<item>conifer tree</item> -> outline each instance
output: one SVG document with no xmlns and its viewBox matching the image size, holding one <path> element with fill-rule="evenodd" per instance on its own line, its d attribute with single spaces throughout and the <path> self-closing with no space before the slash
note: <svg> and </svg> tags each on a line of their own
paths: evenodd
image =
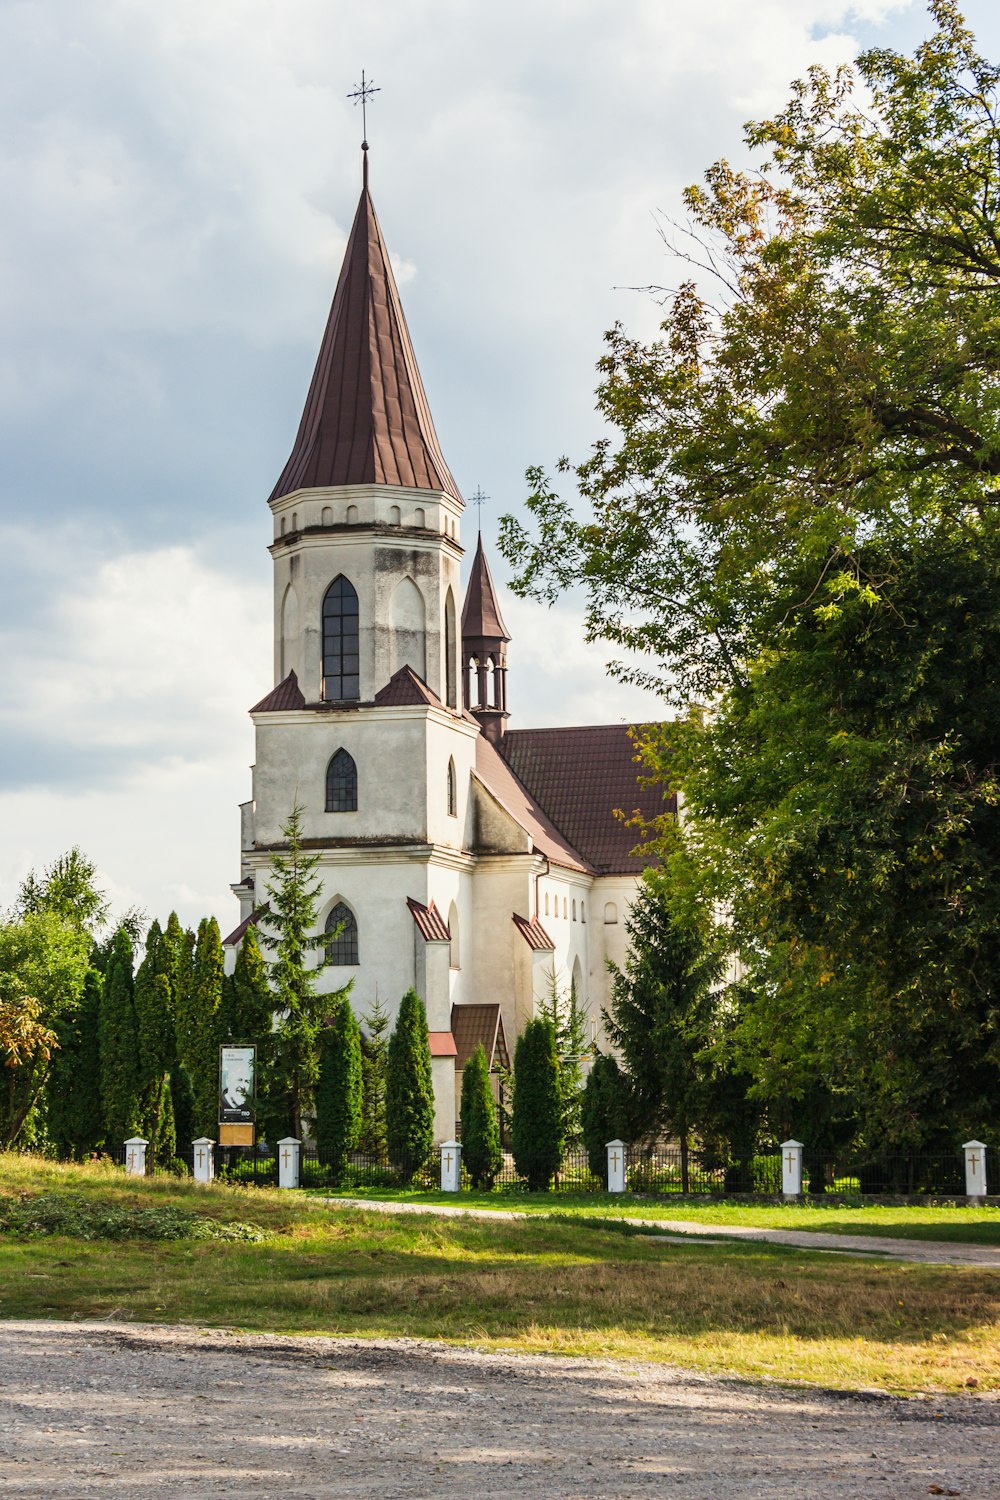
<svg viewBox="0 0 1000 1500">
<path fill-rule="evenodd" d="M 224 985 L 221 1019 L 222 1040 L 242 1044 L 255 1044 L 258 1048 L 258 1062 L 272 1032 L 274 1001 L 268 981 L 267 969 L 255 928 L 253 922 L 247 927 L 238 949 L 234 970 Z"/>
<path fill-rule="evenodd" d="M 362 1065 L 360 1029 L 347 997 L 340 1000 L 330 1024 L 323 1028 L 320 1046 L 319 1072 L 316 1093 L 316 1140 L 319 1151 L 328 1156 L 334 1182 L 339 1184 L 345 1175 L 349 1153 L 357 1148 L 362 1122 Z"/>
<path fill-rule="evenodd" d="M 178 1062 L 171 1072 L 169 1083 L 169 1094 L 170 1098 L 169 1113 L 174 1123 L 174 1132 L 178 1150 L 182 1152 L 187 1151 L 198 1133 L 195 1129 L 194 1099 L 189 1076 L 183 1065 Z"/>
<path fill-rule="evenodd" d="M 562 1106 L 562 1125 L 564 1144 L 575 1145 L 581 1137 L 581 1113 L 583 1082 L 583 1064 L 591 1050 L 588 1037 L 587 1015 L 578 997 L 575 984 L 571 984 L 568 990 L 562 990 L 554 967 L 548 974 L 547 991 L 540 1005 L 540 1013 L 552 1023 L 556 1039 Z"/>
<path fill-rule="evenodd" d="M 460 1114 L 461 1130 L 462 1162 L 475 1188 L 491 1189 L 503 1159 L 496 1105 L 494 1100 L 485 1048 L 480 1043 L 466 1063 L 463 1070 Z"/>
<path fill-rule="evenodd" d="M 554 1026 L 546 1017 L 539 1016 L 529 1022 L 518 1039 L 515 1051 L 512 1121 L 512 1148 L 517 1172 L 526 1179 L 530 1191 L 546 1190 L 561 1163 L 564 1147 L 563 1124 L 563 1102 L 559 1076 L 559 1064 Z"/>
<path fill-rule="evenodd" d="M 155 1165 L 159 1148 L 164 1081 L 175 1061 L 174 995 L 169 975 L 172 957 L 158 922 L 154 921 L 147 936 L 145 956 L 135 976 L 134 1000 L 138 1029 L 142 1115 L 142 1131 L 150 1143 L 149 1160 Z"/>
<path fill-rule="evenodd" d="M 362 1068 L 363 1090 L 361 1144 L 365 1150 L 380 1156 L 387 1151 L 386 1119 L 386 1080 L 389 1031 L 389 1014 L 376 993 L 372 1007 L 364 1018 L 365 1032 L 362 1036 Z"/>
<path fill-rule="evenodd" d="M 100 1093 L 105 1142 L 114 1150 L 139 1129 L 141 1111 L 137 1024 L 133 1000 L 133 948 L 130 936 L 124 928 L 119 928 L 113 938 L 99 1007 Z"/>
<path fill-rule="evenodd" d="M 90 968 L 86 974 L 82 993 L 78 1002 L 57 1020 L 54 1028 L 60 1045 L 53 1057 L 48 1086 L 47 1130 L 60 1155 L 71 1155 L 79 1159 L 96 1149 L 103 1139 L 100 1079 L 99 1016 L 103 981 L 99 971 Z"/>
<path fill-rule="evenodd" d="M 607 1185 L 607 1144 L 614 1139 L 627 1140 L 626 1085 L 617 1061 L 613 1055 L 598 1053 L 594 1060 L 583 1091 L 582 1110 L 582 1132 L 591 1172 Z"/>
<path fill-rule="evenodd" d="M 388 1044 L 386 1084 L 386 1123 L 388 1148 L 391 1159 L 402 1171 L 412 1176 L 427 1162 L 433 1147 L 434 1097 L 426 1012 L 423 1001 L 411 987 L 403 997 L 395 1026 Z"/>
<path fill-rule="evenodd" d="M 221 998 L 224 959 L 217 920 L 213 917 L 202 919 L 199 925 L 191 974 L 180 995 L 177 1013 L 177 1038 L 179 1059 L 187 1072 L 193 1097 L 193 1127 L 196 1135 L 215 1135 L 218 1122 L 218 1079 L 219 1009 Z"/>
<path fill-rule="evenodd" d="M 282 829 L 288 852 L 273 855 L 273 876 L 266 888 L 269 900 L 268 911 L 261 921 L 261 944 L 273 955 L 269 975 L 277 1020 L 272 1042 L 273 1058 L 266 1087 L 274 1130 L 289 1129 L 296 1138 L 303 1139 L 303 1119 L 313 1102 L 318 1073 L 320 1028 L 350 987 L 329 993 L 318 993 L 316 980 L 325 962 L 312 959 L 329 938 L 316 931 L 320 884 L 314 875 L 319 857 L 306 854 L 302 841 L 302 809 L 297 803 Z"/>
</svg>

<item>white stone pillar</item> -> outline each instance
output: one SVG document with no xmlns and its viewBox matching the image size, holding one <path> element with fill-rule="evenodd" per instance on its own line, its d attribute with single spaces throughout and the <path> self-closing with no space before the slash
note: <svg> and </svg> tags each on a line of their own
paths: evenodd
<svg viewBox="0 0 1000 1500">
<path fill-rule="evenodd" d="M 441 1192 L 459 1192 L 461 1183 L 461 1144 L 454 1140 L 442 1142 L 441 1151 Z"/>
<path fill-rule="evenodd" d="M 607 1144 L 607 1167 L 608 1191 L 612 1193 L 623 1193 L 626 1188 L 626 1168 L 624 1143 L 620 1140 L 613 1140 Z"/>
<path fill-rule="evenodd" d="M 301 1142 L 296 1138 L 289 1137 L 278 1141 L 278 1187 L 284 1189 L 300 1188 L 300 1164 Z"/>
<path fill-rule="evenodd" d="M 139 1137 L 134 1137 L 125 1141 L 125 1148 L 126 1152 L 125 1163 L 126 1174 L 132 1176 L 145 1176 L 146 1170 L 146 1152 L 148 1141 Z"/>
<path fill-rule="evenodd" d="M 971 1198 L 984 1198 L 987 1194 L 986 1157 L 987 1147 L 981 1142 L 974 1140 L 963 1144 L 965 1157 L 966 1195 Z"/>
<path fill-rule="evenodd" d="M 208 1138 L 203 1137 L 193 1140 L 193 1164 L 195 1181 L 207 1183 L 213 1181 L 215 1173 L 214 1141 Z"/>
<path fill-rule="evenodd" d="M 785 1198 L 802 1196 L 802 1172 L 803 1144 L 795 1140 L 789 1140 L 781 1144 L 782 1162 L 782 1191 Z"/>
</svg>

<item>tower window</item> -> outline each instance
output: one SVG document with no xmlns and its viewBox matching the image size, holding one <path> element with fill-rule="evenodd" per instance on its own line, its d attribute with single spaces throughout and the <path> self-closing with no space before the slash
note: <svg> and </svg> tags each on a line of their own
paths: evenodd
<svg viewBox="0 0 1000 1500">
<path fill-rule="evenodd" d="M 325 931 L 333 935 L 326 946 L 326 962 L 333 966 L 353 966 L 359 964 L 357 923 L 354 915 L 344 902 L 339 902 L 333 908 L 326 919 Z"/>
<path fill-rule="evenodd" d="M 326 779 L 326 812 L 345 812 L 357 810 L 357 769 L 354 759 L 345 749 L 339 748 L 328 764 Z"/>
<path fill-rule="evenodd" d="M 453 758 L 449 760 L 447 775 L 447 813 L 452 816 L 457 816 L 456 772 Z"/>
<path fill-rule="evenodd" d="M 356 701 L 360 698 L 359 681 L 359 613 L 357 592 L 345 577 L 339 576 L 330 586 L 324 598 L 322 615 L 323 633 L 323 697 L 325 701 Z"/>
<path fill-rule="evenodd" d="M 577 906 L 575 898 L 572 902 L 572 920 L 575 922 L 577 919 Z"/>
</svg>

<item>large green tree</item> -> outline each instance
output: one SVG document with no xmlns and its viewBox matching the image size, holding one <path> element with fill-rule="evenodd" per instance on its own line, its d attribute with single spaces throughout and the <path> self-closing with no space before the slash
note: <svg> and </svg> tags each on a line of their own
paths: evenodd
<svg viewBox="0 0 1000 1500">
<path fill-rule="evenodd" d="M 60 1015 L 54 1028 L 58 1042 L 47 1084 L 46 1128 L 49 1139 L 61 1155 L 81 1158 L 98 1147 L 104 1138 L 100 1092 L 99 1016 L 103 980 L 99 972 L 92 968 L 87 970 L 79 1000 Z"/>
<path fill-rule="evenodd" d="M 220 1032 L 219 1013 L 222 995 L 224 960 L 218 922 L 212 917 L 202 919 L 199 924 L 191 966 L 177 1001 L 176 1014 L 176 1034 L 178 1058 L 188 1077 L 193 1098 L 193 1126 L 196 1136 L 216 1137 L 219 1116 L 218 1079 Z"/>
<path fill-rule="evenodd" d="M 394 1163 L 404 1172 L 411 1176 L 429 1160 L 433 1145 L 434 1099 L 431 1058 L 426 1013 L 423 1001 L 411 988 L 403 995 L 395 1026 L 388 1043 L 386 1083 L 386 1129 L 389 1154 Z"/>
<path fill-rule="evenodd" d="M 546 1190 L 561 1164 L 564 1150 L 564 1104 L 560 1081 L 560 1068 L 555 1029 L 550 1019 L 540 1016 L 528 1021 L 515 1046 L 512 1116 L 512 1150 L 517 1171 L 526 1179 L 530 1191 Z"/>
<path fill-rule="evenodd" d="M 463 1068 L 460 1112 L 462 1161 L 475 1189 L 491 1189 L 504 1161 L 499 1124 L 485 1048 L 479 1044 Z"/>
<path fill-rule="evenodd" d="M 339 1183 L 345 1175 L 349 1153 L 358 1147 L 362 1122 L 362 1063 L 360 1031 L 348 998 L 338 1002 L 330 1023 L 321 1034 L 319 1069 L 316 1091 L 316 1112 L 315 1133 L 318 1150 L 327 1156 L 333 1180 Z"/>
<path fill-rule="evenodd" d="M 553 598 L 573 583 L 586 589 L 589 632 L 637 652 L 620 674 L 656 685 L 684 711 L 675 725 L 648 736 L 649 765 L 684 794 L 687 859 L 704 906 L 715 911 L 743 968 L 742 1001 L 724 1044 L 785 1116 L 812 1097 L 855 1112 L 859 1137 L 918 1145 L 994 1126 L 999 1112 L 994 897 L 997 888 L 994 675 L 1000 467 L 1000 182 L 997 68 L 981 57 L 952 0 L 933 0 L 934 34 L 910 56 L 876 48 L 834 77 L 815 67 L 778 116 L 747 127 L 762 170 L 742 173 L 719 161 L 685 197 L 695 239 L 681 252 L 714 272 L 681 287 L 653 344 L 612 329 L 601 365 L 600 409 L 612 433 L 572 473 L 589 514 L 581 520 L 538 470 L 529 505 L 535 532 L 508 518 L 502 545 L 520 569 L 519 588 Z"/>
<path fill-rule="evenodd" d="M 100 1091 L 105 1141 L 111 1149 L 119 1149 L 126 1139 L 136 1134 L 142 1122 L 141 1085 L 137 1020 L 134 1007 L 133 946 L 128 932 L 120 927 L 113 936 L 99 1007 Z"/>
</svg>

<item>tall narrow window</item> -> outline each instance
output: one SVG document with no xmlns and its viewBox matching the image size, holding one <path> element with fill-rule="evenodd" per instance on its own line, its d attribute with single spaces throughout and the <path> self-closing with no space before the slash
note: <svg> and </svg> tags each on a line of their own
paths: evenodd
<svg viewBox="0 0 1000 1500">
<path fill-rule="evenodd" d="M 447 811 L 450 816 L 457 816 L 456 772 L 453 758 L 449 760 L 447 775 Z"/>
<path fill-rule="evenodd" d="M 445 686 L 445 699 L 447 707 L 457 708 L 456 612 L 455 604 L 452 591 L 449 587 L 446 596 L 444 616 Z"/>
<path fill-rule="evenodd" d="M 325 931 L 332 935 L 326 946 L 326 955 L 327 963 L 333 966 L 350 966 L 359 964 L 357 923 L 354 914 L 345 903 L 341 902 L 335 905 L 328 916 L 325 925 Z"/>
<path fill-rule="evenodd" d="M 357 810 L 357 769 L 354 759 L 345 749 L 339 748 L 328 764 L 326 779 L 326 812 L 344 812 Z"/>
<path fill-rule="evenodd" d="M 359 683 L 359 614 L 357 594 L 350 582 L 341 575 L 330 586 L 324 598 L 322 615 L 323 631 L 323 697 L 325 701 L 356 701 L 360 698 Z"/>
</svg>

